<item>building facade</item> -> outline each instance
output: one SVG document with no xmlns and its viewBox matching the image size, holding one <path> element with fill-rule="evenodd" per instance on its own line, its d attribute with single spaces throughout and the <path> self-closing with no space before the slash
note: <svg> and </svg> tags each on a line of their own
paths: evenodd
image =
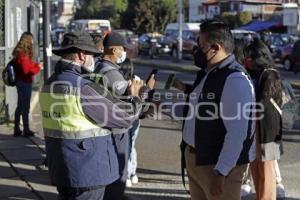
<svg viewBox="0 0 300 200">
<path fill-rule="evenodd" d="M 263 20 L 267 20 L 271 18 L 282 18 L 283 10 L 283 4 L 286 3 L 296 2 L 299 3 L 299 0 L 189 0 L 190 7 L 189 12 L 189 21 L 193 22 L 194 21 L 200 21 L 204 19 L 211 19 L 219 16 L 223 13 L 226 12 L 230 13 L 235 14 L 239 12 L 247 11 L 252 13 L 254 18 Z"/>
<path fill-rule="evenodd" d="M 246 0 L 242 1 L 238 0 L 228 0 L 230 1 L 224 0 L 220 0 L 220 11 L 222 12 L 226 12 L 235 13 L 240 12 L 247 11 L 252 13 L 254 18 L 258 19 L 265 20 L 276 17 L 278 18 L 281 16 L 282 18 L 282 0 Z"/>
<path fill-rule="evenodd" d="M 77 8 L 79 4 L 79 1 L 77 0 L 56 0 L 52 1 L 51 13 L 52 13 L 51 21 L 52 27 L 66 27 L 72 19 Z"/>
<path fill-rule="evenodd" d="M 205 13 L 206 13 L 204 9 L 203 2 L 204 4 L 205 0 L 189 0 L 189 22 L 198 22 L 202 20 L 206 19 L 206 17 Z"/>
</svg>

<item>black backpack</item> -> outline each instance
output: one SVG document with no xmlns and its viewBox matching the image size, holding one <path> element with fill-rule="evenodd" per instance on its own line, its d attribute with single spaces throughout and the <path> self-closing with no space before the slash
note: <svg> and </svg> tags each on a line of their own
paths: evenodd
<svg viewBox="0 0 300 200">
<path fill-rule="evenodd" d="M 10 86 L 16 86 L 16 76 L 15 63 L 14 59 L 13 59 L 9 61 L 2 73 L 2 77 L 3 81 L 5 84 L 5 85 Z"/>
</svg>

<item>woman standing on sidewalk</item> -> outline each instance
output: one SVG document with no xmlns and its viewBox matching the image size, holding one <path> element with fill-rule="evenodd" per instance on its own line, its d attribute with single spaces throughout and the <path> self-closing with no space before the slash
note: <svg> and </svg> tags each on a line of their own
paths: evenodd
<svg viewBox="0 0 300 200">
<path fill-rule="evenodd" d="M 276 200 L 276 177 L 275 166 L 276 162 L 280 157 L 282 153 L 282 120 L 281 116 L 282 94 L 282 86 L 280 76 L 278 71 L 274 69 L 274 63 L 270 52 L 267 46 L 261 40 L 254 40 L 246 49 L 245 53 L 246 55 L 245 66 L 249 72 L 255 88 L 257 103 L 260 103 L 264 109 L 263 113 L 258 113 L 262 116 L 257 116 L 256 137 L 256 160 L 251 163 L 250 166 L 256 192 L 256 200 Z"/>
<path fill-rule="evenodd" d="M 20 128 L 20 117 L 22 114 L 23 125 L 23 135 L 27 137 L 30 136 L 34 136 L 34 132 L 31 131 L 29 127 L 29 118 L 30 104 L 32 89 L 32 84 L 34 76 L 40 71 L 40 67 L 38 63 L 37 63 L 32 60 L 33 56 L 33 35 L 28 32 L 24 32 L 21 37 L 17 45 L 13 51 L 12 55 L 15 62 L 15 66 L 17 82 L 16 85 L 18 97 L 18 101 L 17 106 L 15 113 L 15 117 L 14 136 L 21 136 L 22 132 Z"/>
</svg>

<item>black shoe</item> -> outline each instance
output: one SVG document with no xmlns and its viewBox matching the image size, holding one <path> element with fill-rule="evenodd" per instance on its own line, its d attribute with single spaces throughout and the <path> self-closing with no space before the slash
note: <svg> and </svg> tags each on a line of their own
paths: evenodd
<svg viewBox="0 0 300 200">
<path fill-rule="evenodd" d="M 34 132 L 30 130 L 26 130 L 26 132 L 25 130 L 23 134 L 25 134 L 22 136 L 27 137 L 31 137 L 35 135 L 35 132 Z"/>
<path fill-rule="evenodd" d="M 21 136 L 22 132 L 21 130 L 15 130 L 14 133 L 14 137 L 16 137 Z"/>
</svg>

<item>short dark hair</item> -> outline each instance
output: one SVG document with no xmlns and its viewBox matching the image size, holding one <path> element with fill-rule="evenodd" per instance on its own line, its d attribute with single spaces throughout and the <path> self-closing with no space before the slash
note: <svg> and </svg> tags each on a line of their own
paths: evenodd
<svg viewBox="0 0 300 200">
<path fill-rule="evenodd" d="M 200 33 L 208 33 L 207 35 L 209 42 L 209 43 L 213 44 L 218 43 L 225 49 L 226 53 L 232 53 L 234 49 L 234 40 L 231 32 L 229 27 L 225 22 L 218 20 L 206 20 L 208 21 L 204 21 L 200 26 Z"/>
</svg>

